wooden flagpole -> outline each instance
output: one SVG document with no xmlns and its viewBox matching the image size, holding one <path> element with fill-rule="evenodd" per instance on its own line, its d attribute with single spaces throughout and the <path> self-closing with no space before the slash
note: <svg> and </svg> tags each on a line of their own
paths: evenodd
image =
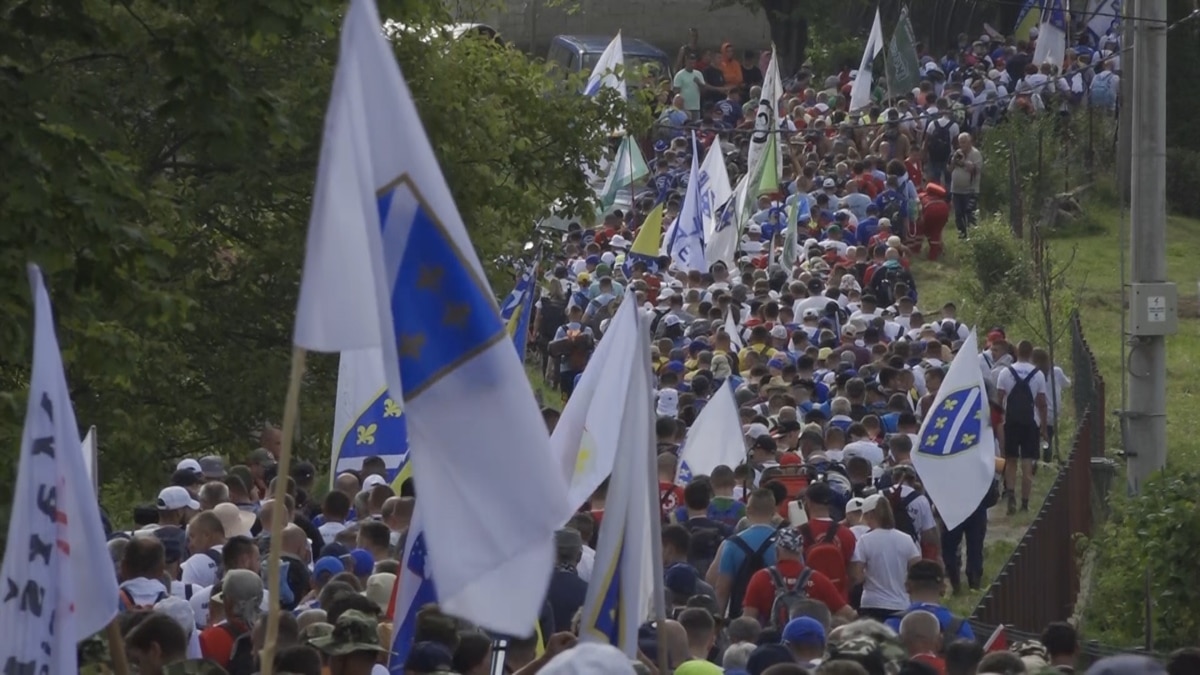
<svg viewBox="0 0 1200 675">
<path fill-rule="evenodd" d="M 284 519 L 289 469 L 298 415 L 299 395 L 305 366 L 306 350 L 295 346 L 284 412 L 282 434 L 282 447 L 277 466 L 276 488 L 272 497 L 275 503 L 269 528 L 271 534 L 268 564 L 268 591 L 273 593 L 268 613 L 265 639 L 260 661 L 260 675 L 272 675 L 274 658 L 278 636 L 280 613 L 279 595 L 281 567 L 282 530 L 285 524 Z"/>
</svg>

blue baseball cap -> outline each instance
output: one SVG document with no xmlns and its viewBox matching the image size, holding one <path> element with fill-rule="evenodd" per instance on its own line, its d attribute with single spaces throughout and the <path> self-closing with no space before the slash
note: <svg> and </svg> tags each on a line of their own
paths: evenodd
<svg viewBox="0 0 1200 675">
<path fill-rule="evenodd" d="M 345 571 L 345 566 L 339 558 L 331 556 L 324 556 L 319 559 L 314 566 L 313 572 L 313 576 L 319 583 L 323 583 L 327 581 L 326 574 L 330 577 Z"/>
<path fill-rule="evenodd" d="M 803 616 L 790 620 L 786 625 L 782 634 L 782 641 L 789 644 L 800 645 L 808 644 L 813 645 L 824 645 L 826 638 L 824 626 L 819 622 L 811 617 Z"/>
<path fill-rule="evenodd" d="M 680 563 L 671 566 L 666 571 L 664 577 L 664 585 L 666 589 L 678 595 L 689 598 L 696 593 L 697 579 L 697 572 L 689 565 Z"/>
<path fill-rule="evenodd" d="M 374 569 L 375 561 L 371 553 L 363 549 L 354 549 L 349 553 L 353 567 L 352 572 L 359 577 L 368 577 L 373 573 Z"/>
</svg>

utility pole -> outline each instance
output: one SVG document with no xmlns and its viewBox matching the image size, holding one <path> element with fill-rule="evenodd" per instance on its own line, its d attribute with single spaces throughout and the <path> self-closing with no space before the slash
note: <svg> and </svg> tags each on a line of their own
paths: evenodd
<svg viewBox="0 0 1200 675">
<path fill-rule="evenodd" d="M 1129 291 L 1129 324 L 1126 328 L 1130 348 L 1124 376 L 1128 377 L 1129 408 L 1124 414 L 1129 445 L 1125 450 L 1128 460 L 1128 487 L 1133 494 L 1139 492 L 1148 478 L 1166 466 L 1166 337 L 1177 330 L 1177 301 L 1175 284 L 1167 282 L 1165 181 L 1166 172 L 1167 10 L 1167 3 L 1159 0 L 1136 3 L 1134 94 L 1127 108 L 1132 108 L 1132 166 L 1130 247 L 1132 264 Z"/>
</svg>

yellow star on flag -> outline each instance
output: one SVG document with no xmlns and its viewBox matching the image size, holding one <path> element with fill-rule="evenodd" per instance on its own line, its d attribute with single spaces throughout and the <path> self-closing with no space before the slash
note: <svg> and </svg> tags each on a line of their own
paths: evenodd
<svg viewBox="0 0 1200 675">
<path fill-rule="evenodd" d="M 375 434 L 377 430 L 377 424 L 372 423 L 368 425 L 358 425 L 356 431 L 357 435 L 356 442 L 357 445 L 373 445 L 375 442 Z"/>
<path fill-rule="evenodd" d="M 384 418 L 391 417 L 401 417 L 401 407 L 391 398 L 385 399 Z"/>
<path fill-rule="evenodd" d="M 925 444 L 928 447 L 934 447 L 937 443 L 939 436 L 938 434 L 934 434 L 927 437 Z"/>
<path fill-rule="evenodd" d="M 948 417 L 942 416 L 935 419 L 935 428 L 940 430 L 944 428 L 948 421 Z"/>
</svg>

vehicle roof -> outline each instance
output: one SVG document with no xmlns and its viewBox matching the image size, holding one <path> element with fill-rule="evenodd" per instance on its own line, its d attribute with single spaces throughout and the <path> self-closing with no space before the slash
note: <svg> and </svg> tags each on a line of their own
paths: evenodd
<svg viewBox="0 0 1200 675">
<path fill-rule="evenodd" d="M 576 48 L 582 53 L 594 53 L 603 52 L 614 36 L 592 35 L 557 35 L 553 40 L 557 42 L 563 42 Z M 622 36 L 622 46 L 625 53 L 637 56 L 666 58 L 667 54 L 660 49 L 642 40 L 634 38 L 629 38 Z"/>
</svg>

